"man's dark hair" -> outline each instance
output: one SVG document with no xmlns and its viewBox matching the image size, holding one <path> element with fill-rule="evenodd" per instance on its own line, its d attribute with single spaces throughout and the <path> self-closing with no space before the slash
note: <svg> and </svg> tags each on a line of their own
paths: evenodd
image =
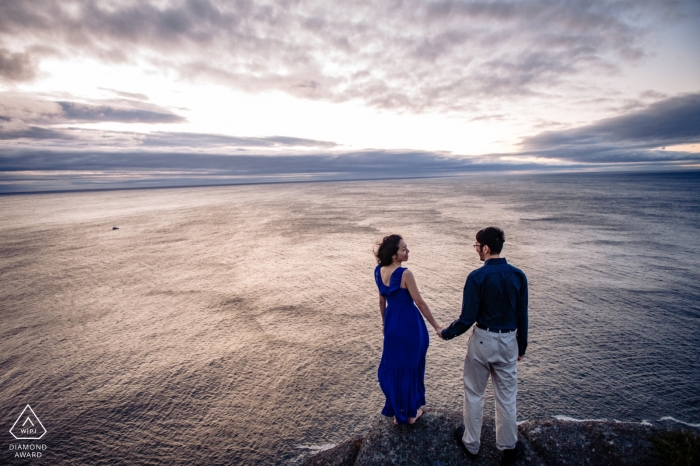
<svg viewBox="0 0 700 466">
<path fill-rule="evenodd" d="M 505 239 L 505 234 L 500 228 L 491 226 L 481 230 L 476 235 L 476 241 L 481 245 L 488 245 L 492 254 L 499 254 L 502 250 Z"/>
<path fill-rule="evenodd" d="M 377 243 L 377 247 L 375 254 L 378 263 L 385 267 L 392 264 L 394 255 L 398 252 L 400 242 L 403 238 L 399 235 L 393 234 L 384 237 L 381 242 Z"/>
</svg>

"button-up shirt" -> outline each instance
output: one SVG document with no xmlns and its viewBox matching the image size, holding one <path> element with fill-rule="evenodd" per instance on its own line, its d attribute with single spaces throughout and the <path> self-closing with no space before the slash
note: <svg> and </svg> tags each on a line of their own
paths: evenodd
<svg viewBox="0 0 700 466">
<path fill-rule="evenodd" d="M 451 339 L 466 332 L 476 322 L 493 330 L 517 330 L 517 338 L 519 355 L 524 355 L 527 345 L 528 317 L 528 293 L 527 280 L 525 274 L 517 268 L 508 264 L 505 258 L 488 259 L 482 267 L 471 272 L 467 278 L 463 293 L 461 317 L 441 332 L 445 339 Z"/>
</svg>

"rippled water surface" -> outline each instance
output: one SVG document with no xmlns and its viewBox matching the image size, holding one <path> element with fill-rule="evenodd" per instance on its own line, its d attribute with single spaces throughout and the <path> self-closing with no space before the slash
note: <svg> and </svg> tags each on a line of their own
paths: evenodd
<svg viewBox="0 0 700 466">
<path fill-rule="evenodd" d="M 373 242 L 389 231 L 403 234 L 412 252 L 408 262 L 431 309 L 444 325 L 458 317 L 465 275 L 480 264 L 471 246 L 476 230 L 494 223 L 506 231 L 505 257 L 528 274 L 530 285 L 530 340 L 527 357 L 519 366 L 519 420 L 558 415 L 639 421 L 667 416 L 697 424 L 700 417 L 700 174 L 646 175 L 556 175 L 274 185 L 53 194 L 0 197 L 0 318 L 0 412 L 3 462 L 22 464 L 8 449 L 13 440 L 8 431 L 28 402 L 49 431 L 39 443 L 48 445 L 41 461 L 48 464 L 295 464 L 318 448 L 363 433 L 384 404 L 375 375 L 383 345 L 371 251 Z M 461 409 L 461 371 L 467 338 L 463 336 L 447 343 L 431 337 L 426 377 L 428 407 Z"/>
</svg>

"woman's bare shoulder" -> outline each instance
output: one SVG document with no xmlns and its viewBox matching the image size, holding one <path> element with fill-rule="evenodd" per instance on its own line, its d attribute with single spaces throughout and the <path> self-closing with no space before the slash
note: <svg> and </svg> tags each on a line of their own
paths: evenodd
<svg viewBox="0 0 700 466">
<path fill-rule="evenodd" d="M 410 270 L 406 268 L 403 273 L 401 283 L 401 288 L 408 288 L 409 286 L 413 286 L 416 282 L 415 278 L 413 274 Z"/>
</svg>

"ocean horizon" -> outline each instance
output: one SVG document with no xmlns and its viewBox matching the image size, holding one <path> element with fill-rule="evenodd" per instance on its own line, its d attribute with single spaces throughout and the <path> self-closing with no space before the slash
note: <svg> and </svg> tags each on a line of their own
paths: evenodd
<svg viewBox="0 0 700 466">
<path fill-rule="evenodd" d="M 700 173 L 700 168 L 694 168 L 655 167 L 644 169 L 637 169 L 622 168 L 616 171 L 611 169 L 586 171 L 576 170 L 536 170 L 508 171 L 502 170 L 480 171 L 448 172 L 440 174 L 408 174 L 397 176 L 382 175 L 374 177 L 349 173 L 344 177 L 332 178 L 319 177 L 311 179 L 295 178 L 289 179 L 287 175 L 280 175 L 263 178 L 252 176 L 240 177 L 236 180 L 231 180 L 227 182 L 206 182 L 202 180 L 190 181 L 180 184 L 154 184 L 163 181 L 154 176 L 149 177 L 155 183 L 151 185 L 112 185 L 106 186 L 95 183 L 85 183 L 85 187 L 68 183 L 70 187 L 59 189 L 38 189 L 22 191 L 6 190 L 6 186 L 0 185 L 0 196 L 14 196 L 48 194 L 84 193 L 91 192 L 145 190 L 208 188 L 263 185 L 320 183 L 337 183 L 371 181 L 377 182 L 386 181 L 433 180 L 476 177 L 481 178 L 544 176 L 548 175 L 557 176 L 571 176 L 595 174 L 597 176 L 650 176 Z"/>
</svg>

